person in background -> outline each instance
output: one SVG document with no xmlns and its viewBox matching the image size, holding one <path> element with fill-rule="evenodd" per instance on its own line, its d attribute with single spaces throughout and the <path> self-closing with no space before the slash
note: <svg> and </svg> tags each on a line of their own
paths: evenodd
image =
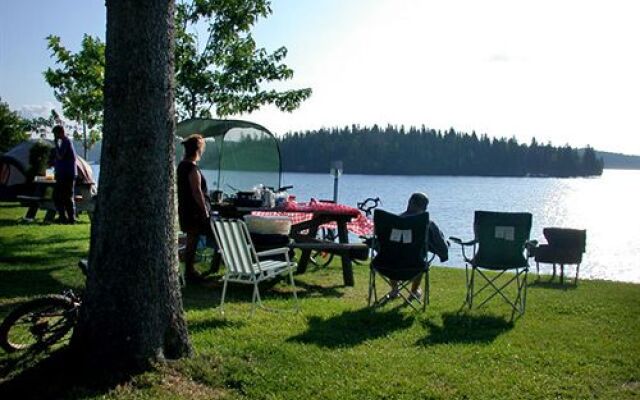
<svg viewBox="0 0 640 400">
<path fill-rule="evenodd" d="M 207 183 L 197 164 L 205 150 L 205 142 L 202 136 L 198 134 L 193 134 L 182 141 L 185 151 L 183 160 L 179 164 L 177 168 L 178 203 L 178 212 L 180 229 L 187 234 L 184 258 L 185 262 L 185 277 L 187 281 L 192 283 L 202 281 L 204 277 L 195 270 L 195 256 L 199 239 L 202 234 L 213 238 L 210 222 L 211 207 L 208 192 Z"/>
<path fill-rule="evenodd" d="M 434 221 L 430 221 L 427 230 L 427 236 L 428 251 L 438 256 L 441 262 L 444 262 L 448 260 L 448 246 L 443 234 Z M 429 203 L 429 199 L 425 193 L 417 192 L 412 194 L 409 199 L 406 211 L 400 215 L 403 216 L 414 215 L 426 212 Z M 422 293 L 420 287 L 421 275 L 412 281 L 411 296 L 417 299 L 421 299 Z M 396 297 L 398 295 L 394 293 Z"/>
<path fill-rule="evenodd" d="M 74 224 L 76 221 L 75 200 L 74 202 L 75 181 L 77 176 L 77 156 L 72 142 L 66 135 L 63 127 L 57 124 L 52 130 L 55 141 L 55 154 L 53 162 L 55 170 L 55 182 L 53 194 L 54 203 L 59 216 L 56 222 L 67 224 Z"/>
</svg>

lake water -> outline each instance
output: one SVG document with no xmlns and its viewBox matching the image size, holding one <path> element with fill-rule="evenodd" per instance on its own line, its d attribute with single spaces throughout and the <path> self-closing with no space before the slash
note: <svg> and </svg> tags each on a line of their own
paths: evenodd
<svg viewBox="0 0 640 400">
<path fill-rule="evenodd" d="M 640 283 L 640 217 L 637 211 L 640 204 L 640 191 L 636 189 L 640 178 L 640 171 L 605 170 L 601 177 L 561 179 L 557 178 L 503 178 L 481 177 L 344 175 L 340 176 L 338 202 L 353 206 L 367 197 L 381 197 L 383 209 L 393 212 L 403 212 L 410 194 L 418 190 L 427 193 L 430 199 L 429 211 L 432 219 L 438 224 L 446 236 L 455 236 L 465 239 L 473 239 L 472 224 L 475 210 L 519 212 L 530 212 L 533 216 L 532 238 L 544 242 L 542 231 L 543 227 L 567 227 L 587 230 L 587 251 L 583 258 L 580 273 L 581 278 L 605 279 Z M 333 196 L 333 177 L 329 174 L 283 173 L 283 185 L 294 185 L 291 193 L 296 195 L 298 201 L 306 201 L 312 198 L 330 200 Z M 458 246 L 451 246 L 449 262 L 435 264 L 455 267 L 464 266 Z M 209 182 L 215 181 L 215 174 L 211 171 L 204 171 Z M 540 272 L 550 272 L 550 267 L 543 264 Z M 570 275 L 574 267 L 569 267 Z"/>
</svg>

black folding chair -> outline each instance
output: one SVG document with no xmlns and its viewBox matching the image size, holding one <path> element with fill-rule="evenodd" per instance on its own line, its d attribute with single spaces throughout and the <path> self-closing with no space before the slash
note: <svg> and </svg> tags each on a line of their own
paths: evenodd
<svg viewBox="0 0 640 400">
<path fill-rule="evenodd" d="M 536 271 L 539 279 L 539 263 L 548 263 L 553 265 L 553 270 L 552 281 L 556 274 L 556 265 L 560 264 L 560 283 L 564 284 L 565 268 L 566 264 L 576 264 L 576 273 L 573 285 L 577 285 L 579 273 L 580 265 L 582 261 L 582 256 L 586 249 L 586 230 L 582 230 L 565 228 L 543 228 L 543 234 L 547 240 L 547 244 L 541 244 L 535 248 L 534 257 L 536 264 Z"/>
<path fill-rule="evenodd" d="M 374 243 L 376 254 L 370 265 L 370 278 L 368 302 L 369 306 L 379 306 L 387 302 L 392 296 L 392 292 L 396 291 L 411 307 L 418 311 L 412 300 L 421 305 L 424 312 L 429 301 L 429 271 L 430 263 L 427 257 L 427 228 L 429 224 L 429 214 L 425 212 L 420 214 L 408 216 L 399 216 L 376 208 L 374 215 Z M 417 299 L 411 295 L 409 288 L 410 283 L 424 273 L 424 294 L 423 299 Z M 378 299 L 376 285 L 376 277 L 378 273 L 392 289 L 384 296 Z"/>
<path fill-rule="evenodd" d="M 463 257 L 466 263 L 466 277 L 467 293 L 465 303 L 471 309 L 475 300 L 485 289 L 494 290 L 475 308 L 480 308 L 497 295 L 503 298 L 512 308 L 512 319 L 516 313 L 524 315 L 526 303 L 527 277 L 529 267 L 528 260 L 529 237 L 532 224 L 532 215 L 528 213 L 515 213 L 476 211 L 474 219 L 474 240 L 466 242 L 452 236 L 450 240 L 461 245 Z M 505 292 L 511 283 L 515 283 L 516 289 L 516 298 L 510 298 Z M 487 282 L 479 289 L 475 291 L 475 279 L 476 273 Z M 465 247 L 472 247 L 472 254 L 469 258 L 465 251 Z M 506 275 L 504 280 L 498 280 L 507 272 L 513 272 L 512 276 Z M 493 275 L 483 272 L 483 270 L 499 272 Z"/>
</svg>

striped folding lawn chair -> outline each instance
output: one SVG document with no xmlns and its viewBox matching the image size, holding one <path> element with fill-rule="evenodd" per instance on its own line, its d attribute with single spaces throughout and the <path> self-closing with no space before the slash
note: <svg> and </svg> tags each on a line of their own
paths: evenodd
<svg viewBox="0 0 640 400">
<path fill-rule="evenodd" d="M 259 287 L 260 282 L 288 274 L 293 289 L 292 293 L 295 301 L 295 310 L 299 309 L 298 300 L 292 271 L 298 266 L 295 262 L 291 262 L 289 258 L 289 248 L 285 247 L 256 252 L 247 227 L 244 221 L 235 219 L 218 219 L 212 218 L 211 223 L 215 238 L 221 253 L 226 268 L 220 306 L 221 312 L 223 312 L 224 302 L 229 281 L 230 282 L 253 285 L 252 306 L 254 311 L 256 306 L 264 307 L 260 296 Z M 265 259 L 276 255 L 282 256 L 283 260 Z"/>
</svg>

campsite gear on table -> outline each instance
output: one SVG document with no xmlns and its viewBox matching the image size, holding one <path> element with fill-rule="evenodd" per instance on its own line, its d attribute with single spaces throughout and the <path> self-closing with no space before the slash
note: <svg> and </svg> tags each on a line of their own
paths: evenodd
<svg viewBox="0 0 640 400">
<path fill-rule="evenodd" d="M 493 290 L 476 308 L 480 308 L 497 295 L 512 307 L 512 320 L 516 313 L 520 316 L 524 314 L 526 303 L 529 249 L 529 239 L 532 223 L 532 215 L 528 213 L 517 213 L 476 211 L 474 217 L 474 239 L 465 243 L 457 237 L 450 237 L 451 241 L 460 245 L 465 262 L 467 295 L 464 303 L 471 309 L 476 298 L 486 289 Z M 516 291 L 515 299 L 507 297 L 505 290 L 511 283 L 515 283 Z M 475 283 L 476 275 L 483 279 L 487 282 L 479 289 L 475 291 Z M 506 282 L 498 280 L 507 272 L 513 272 L 512 276 L 505 276 Z M 472 247 L 472 254 L 467 255 L 465 251 L 467 247 Z M 486 274 L 483 270 L 496 272 L 496 274 Z"/>
<path fill-rule="evenodd" d="M 212 204 L 218 204 L 222 203 L 223 199 L 223 192 L 220 190 L 215 190 L 211 192 L 211 200 Z"/>
<path fill-rule="evenodd" d="M 374 238 L 376 254 L 370 265 L 370 275 L 368 297 L 368 306 L 381 306 L 394 297 L 400 297 L 418 312 L 418 307 L 413 304 L 414 300 L 424 311 L 429 301 L 429 275 L 430 261 L 427 257 L 428 242 L 427 229 L 429 225 L 429 214 L 425 212 L 420 214 L 402 216 L 396 215 L 377 208 L 374 212 Z M 424 299 L 414 297 L 409 288 L 414 280 L 421 277 L 424 273 Z M 390 287 L 390 291 L 379 299 L 377 294 L 376 275 L 380 275 Z"/>
<path fill-rule="evenodd" d="M 275 206 L 275 194 L 271 189 L 267 188 L 263 188 L 262 195 L 263 207 L 268 208 L 274 208 Z"/>
<path fill-rule="evenodd" d="M 539 263 L 546 263 L 553 264 L 553 271 L 552 280 L 556 273 L 556 265 L 560 264 L 560 281 L 564 284 L 564 268 L 566 264 L 576 264 L 576 273 L 574 283 L 577 286 L 580 265 L 582 261 L 582 256 L 586 249 L 586 230 L 582 230 L 565 228 L 543 228 L 543 234 L 547 240 L 547 244 L 542 244 L 537 246 L 534 251 L 534 256 L 538 278 L 539 276 Z"/>
<path fill-rule="evenodd" d="M 252 191 L 241 191 L 236 193 L 236 197 L 232 199 L 234 206 L 239 207 L 252 207 L 256 208 L 258 207 L 262 207 L 262 200 L 260 196 L 256 192 Z"/>
<path fill-rule="evenodd" d="M 291 229 L 291 219 L 284 216 L 269 216 L 245 215 L 244 220 L 250 232 L 260 234 L 282 235 L 289 236 Z"/>
</svg>

